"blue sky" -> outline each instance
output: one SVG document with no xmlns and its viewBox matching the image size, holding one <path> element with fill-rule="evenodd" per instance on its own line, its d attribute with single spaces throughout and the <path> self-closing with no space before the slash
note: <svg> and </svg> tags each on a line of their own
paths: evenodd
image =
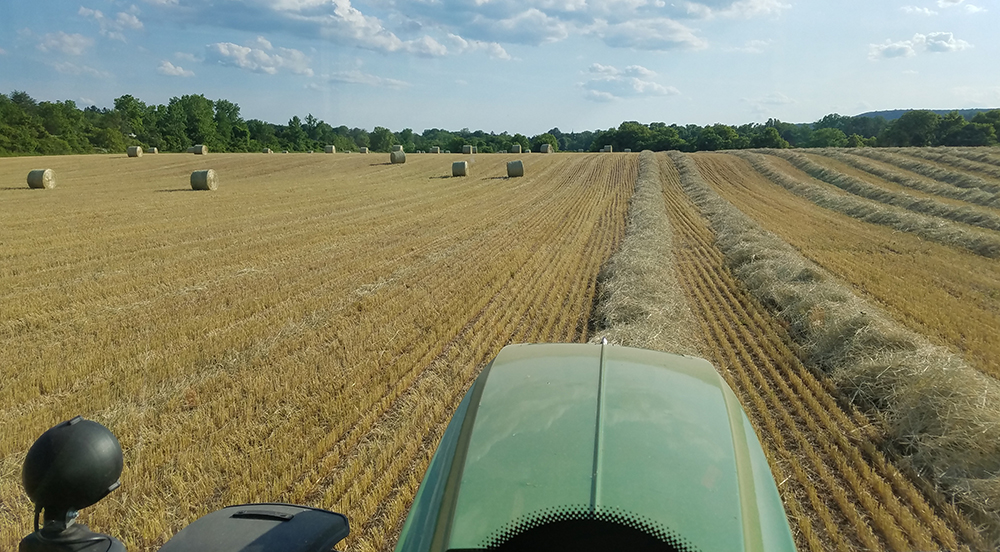
<svg viewBox="0 0 1000 552">
<path fill-rule="evenodd" d="M 309 113 L 334 125 L 357 127 L 476 129 L 537 134 L 556 126 L 565 131 L 604 129 L 628 120 L 689 124 L 762 122 L 772 116 L 788 122 L 812 122 L 831 112 L 852 115 L 874 109 L 1000 107 L 1000 21 L 998 0 L 804 1 L 782 0 L 543 0 L 536 2 L 513 0 L 0 0 L 0 91 L 24 90 L 39 100 L 74 100 L 80 105 L 112 106 L 114 98 L 129 93 L 148 103 L 165 103 L 173 96 L 202 93 L 211 99 L 225 98 L 240 105 L 243 116 L 279 123 Z"/>
</svg>

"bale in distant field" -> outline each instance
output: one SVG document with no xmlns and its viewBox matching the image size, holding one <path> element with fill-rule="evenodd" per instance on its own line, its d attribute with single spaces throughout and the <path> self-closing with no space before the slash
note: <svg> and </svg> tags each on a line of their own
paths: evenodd
<svg viewBox="0 0 1000 552">
<path fill-rule="evenodd" d="M 154 147 L 149 147 L 148 149 L 147 147 L 146 153 L 151 154 L 158 154 L 158 148 Z"/>
<path fill-rule="evenodd" d="M 507 173 L 508 177 L 524 177 L 524 166 L 522 160 L 517 160 L 515 161 L 511 161 L 507 163 Z"/>
<path fill-rule="evenodd" d="M 468 176 L 468 161 L 459 161 L 452 164 L 452 177 L 464 176 Z"/>
<path fill-rule="evenodd" d="M 271 149 L 267 148 L 264 148 L 262 151 L 262 153 L 266 154 L 270 154 L 273 153 Z"/>
<path fill-rule="evenodd" d="M 29 172 L 27 176 L 27 183 L 30 188 L 37 189 L 49 189 L 54 188 L 56 184 L 55 180 L 54 171 L 51 169 L 37 169 Z"/>
<path fill-rule="evenodd" d="M 336 146 L 332 145 L 328 145 L 324 147 L 324 152 L 329 154 L 336 153 Z"/>
<path fill-rule="evenodd" d="M 129 146 L 127 149 L 127 153 L 128 157 L 141 157 L 143 153 L 143 148 L 140 146 Z"/>
<path fill-rule="evenodd" d="M 369 149 L 366 147 L 360 147 L 359 150 L 359 152 L 365 154 L 369 153 Z"/>
<path fill-rule="evenodd" d="M 432 146 L 430 149 L 430 153 L 434 154 L 438 154 L 441 152 L 440 147 L 436 146 Z"/>
<path fill-rule="evenodd" d="M 289 151 L 287 150 L 283 150 L 282 153 L 285 154 L 289 153 Z"/>
<path fill-rule="evenodd" d="M 472 154 L 473 152 L 473 146 L 469 145 L 463 145 L 462 153 L 465 154 Z"/>
<path fill-rule="evenodd" d="M 206 145 L 197 144 L 188 150 L 192 153 L 199 155 L 203 155 L 209 153 Z"/>
<path fill-rule="evenodd" d="M 630 153 L 633 151 L 629 148 L 626 148 L 622 151 L 626 153 Z"/>
<path fill-rule="evenodd" d="M 192 146 L 187 149 L 187 153 L 195 153 L 195 148 Z"/>
<path fill-rule="evenodd" d="M 406 157 L 404 152 L 400 150 L 401 151 L 395 151 L 391 152 L 390 157 L 390 162 L 394 164 L 401 163 L 405 163 Z"/>
<path fill-rule="evenodd" d="M 576 151 L 580 152 L 584 152 L 586 150 L 582 149 L 579 149 Z"/>
<path fill-rule="evenodd" d="M 472 153 L 474 154 L 478 153 L 478 149 L 477 146 L 473 146 L 472 149 Z"/>
<path fill-rule="evenodd" d="M 604 149 L 605 149 L 605 152 L 613 152 L 613 146 L 611 145 L 606 145 Z"/>
<path fill-rule="evenodd" d="M 510 153 L 522 153 L 522 148 L 520 144 L 513 144 L 510 149 Z"/>
<path fill-rule="evenodd" d="M 311 154 L 313 153 L 313 150 L 310 150 L 306 153 Z"/>
<path fill-rule="evenodd" d="M 217 175 L 213 169 L 193 171 L 190 178 L 192 190 L 216 190 L 218 185 Z"/>
<path fill-rule="evenodd" d="M 551 145 L 547 143 L 544 143 L 540 145 L 540 152 L 543 153 L 550 153 L 553 151 Z"/>
<path fill-rule="evenodd" d="M 449 150 L 447 150 L 443 153 L 449 154 L 452 152 Z"/>
<path fill-rule="evenodd" d="M 392 149 L 393 152 L 398 151 L 403 151 L 403 146 L 401 145 L 394 145 L 393 144 Z"/>
</svg>

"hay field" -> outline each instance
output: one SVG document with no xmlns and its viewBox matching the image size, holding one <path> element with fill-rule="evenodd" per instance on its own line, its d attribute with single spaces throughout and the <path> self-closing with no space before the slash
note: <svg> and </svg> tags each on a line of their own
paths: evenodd
<svg viewBox="0 0 1000 552">
<path fill-rule="evenodd" d="M 586 340 L 597 271 L 622 237 L 625 211 L 638 172 L 636 155 L 525 156 L 526 178 L 502 179 L 510 155 L 475 155 L 468 178 L 448 178 L 451 163 L 469 156 L 410 155 L 404 165 L 389 165 L 387 155 L 158 154 L 132 159 L 111 156 L 0 159 L 0 477 L 0 549 L 12 549 L 30 529 L 31 507 L 20 486 L 21 463 L 31 442 L 49 426 L 79 414 L 109 425 L 126 450 L 122 487 L 81 516 L 92 528 L 119 536 L 132 551 L 152 550 L 198 516 L 231 503 L 286 500 L 346 512 L 353 527 L 347 550 L 383 550 L 390 547 L 451 411 L 482 365 L 509 342 Z M 57 188 L 30 191 L 23 180 L 29 169 L 54 168 Z M 215 168 L 221 181 L 216 192 L 190 191 L 191 171 Z"/>
<path fill-rule="evenodd" d="M 974 253 L 967 248 L 939 243 L 910 232 L 897 231 L 885 226 L 866 222 L 837 211 L 820 207 L 809 199 L 787 191 L 739 157 L 726 154 L 694 155 L 703 176 L 722 196 L 811 259 L 887 310 L 901 323 L 960 354 L 981 371 L 994 377 L 1000 377 L 1000 342 L 996 338 L 996 329 L 1000 327 L 1000 261 Z M 766 156 L 764 161 L 775 171 L 792 179 L 835 190 L 832 185 L 817 180 L 781 158 Z M 1000 233 L 966 226 L 969 230 L 1000 238 Z M 870 174 L 866 180 L 876 186 L 884 183 Z M 866 199 L 877 211 L 880 203 Z M 835 169 L 838 165 L 826 163 L 827 167 Z"/>
</svg>

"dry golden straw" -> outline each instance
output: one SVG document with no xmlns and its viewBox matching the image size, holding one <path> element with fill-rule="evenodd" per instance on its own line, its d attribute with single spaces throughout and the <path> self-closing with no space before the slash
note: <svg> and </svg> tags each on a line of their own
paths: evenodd
<svg viewBox="0 0 1000 552">
<path fill-rule="evenodd" d="M 213 191 L 217 189 L 218 185 L 218 179 L 216 173 L 213 169 L 193 171 L 190 178 L 192 190 L 209 190 Z"/>
</svg>

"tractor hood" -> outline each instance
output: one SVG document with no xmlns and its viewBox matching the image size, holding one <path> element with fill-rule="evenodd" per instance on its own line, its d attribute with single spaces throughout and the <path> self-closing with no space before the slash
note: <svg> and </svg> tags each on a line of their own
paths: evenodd
<svg viewBox="0 0 1000 552">
<path fill-rule="evenodd" d="M 702 359 L 623 347 L 580 344 L 510 345 L 485 369 L 459 407 L 428 470 L 400 538 L 397 552 L 493 549 L 516 534 L 554 520 L 603 520 L 638 528 L 681 550 L 795 550 L 776 488 L 759 443 L 735 396 L 709 362 Z"/>
</svg>

